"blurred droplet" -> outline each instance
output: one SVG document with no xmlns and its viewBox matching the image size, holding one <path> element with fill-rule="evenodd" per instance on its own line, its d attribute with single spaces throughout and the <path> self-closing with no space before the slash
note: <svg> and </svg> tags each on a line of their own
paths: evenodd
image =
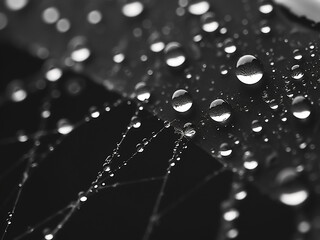
<svg viewBox="0 0 320 240">
<path fill-rule="evenodd" d="M 208 11 L 210 7 L 210 5 L 208 1 L 202 0 L 192 0 L 188 7 L 189 14 L 190 13 L 194 15 L 202 15 Z"/>
<path fill-rule="evenodd" d="M 58 9 L 55 7 L 49 7 L 45 9 L 44 10 L 42 13 L 42 19 L 45 23 L 49 24 L 53 24 L 57 22 L 58 21 L 60 17 L 60 13 Z"/>
<path fill-rule="evenodd" d="M 60 134 L 65 135 L 69 134 L 73 129 L 73 125 L 71 125 L 69 121 L 66 119 L 60 119 L 57 124 L 57 129 Z"/>
<path fill-rule="evenodd" d="M 210 33 L 214 32 L 219 28 L 219 24 L 215 19 L 214 14 L 210 12 L 207 13 L 201 16 L 201 22 L 203 31 Z"/>
<path fill-rule="evenodd" d="M 151 95 L 149 88 L 144 82 L 142 82 L 138 83 L 135 87 L 135 91 L 136 97 L 139 101 L 143 102 L 149 100 L 149 99 Z"/>
<path fill-rule="evenodd" d="M 8 9 L 12 11 L 17 11 L 21 10 L 26 7 L 26 5 L 30 2 L 27 0 L 5 0 L 5 4 Z"/>
<path fill-rule="evenodd" d="M 125 3 L 122 8 L 122 12 L 124 16 L 131 18 L 139 16 L 143 11 L 144 9 L 144 5 L 139 1 L 130 1 L 132 2 Z"/>
</svg>

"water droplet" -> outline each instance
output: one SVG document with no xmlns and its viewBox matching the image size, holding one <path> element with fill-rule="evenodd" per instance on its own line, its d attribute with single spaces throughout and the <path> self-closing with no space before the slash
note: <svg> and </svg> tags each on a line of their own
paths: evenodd
<svg viewBox="0 0 320 240">
<path fill-rule="evenodd" d="M 73 129 L 73 125 L 71 125 L 69 121 L 66 119 L 60 119 L 57 124 L 57 130 L 60 134 L 65 135 L 69 134 Z"/>
<path fill-rule="evenodd" d="M 165 61 L 168 66 L 173 68 L 177 68 L 182 66 L 185 62 L 186 60 L 186 56 L 184 51 L 182 47 L 179 43 L 175 42 L 172 42 L 168 43 L 164 50 L 165 54 Z"/>
<path fill-rule="evenodd" d="M 261 122 L 257 120 L 253 120 L 251 124 L 252 131 L 256 133 L 260 133 L 261 132 L 263 128 Z"/>
<path fill-rule="evenodd" d="M 54 82 L 60 79 L 63 73 L 61 69 L 57 67 L 53 66 L 49 66 L 48 70 L 46 71 L 45 76 L 48 81 Z"/>
<path fill-rule="evenodd" d="M 254 155 L 249 151 L 246 151 L 244 154 L 243 159 L 244 161 L 243 166 L 248 170 L 253 170 L 257 168 L 258 166 L 258 162 L 254 159 Z"/>
<path fill-rule="evenodd" d="M 196 132 L 194 125 L 191 123 L 186 123 L 183 128 L 184 134 L 185 136 L 189 138 L 193 138 L 195 136 Z"/>
<path fill-rule="evenodd" d="M 102 20 L 102 16 L 101 12 L 97 10 L 92 10 L 94 11 L 90 11 L 87 16 L 87 19 L 89 23 L 93 24 L 97 24 Z"/>
<path fill-rule="evenodd" d="M 87 41 L 85 37 L 81 36 L 76 36 L 78 37 L 75 37 L 70 41 L 69 46 L 71 50 L 71 52 L 70 56 L 73 61 L 78 62 L 83 62 L 87 60 L 90 57 L 91 53 L 91 52 L 87 45 Z"/>
<path fill-rule="evenodd" d="M 19 142 L 24 142 L 28 141 L 28 136 L 23 132 L 25 131 L 20 130 L 22 131 L 17 132 L 17 137 Z"/>
<path fill-rule="evenodd" d="M 299 65 L 294 65 L 293 67 L 292 65 L 291 72 L 291 77 L 296 80 L 299 80 L 303 78 L 304 74 Z"/>
<path fill-rule="evenodd" d="M 44 236 L 45 240 L 52 240 L 54 236 L 52 235 L 54 234 L 49 233 Z"/>
<path fill-rule="evenodd" d="M 237 209 L 232 208 L 228 209 L 228 210 L 224 212 L 223 217 L 225 221 L 233 221 L 237 218 L 239 217 L 239 211 Z"/>
<path fill-rule="evenodd" d="M 144 101 L 148 101 L 151 95 L 149 88 L 144 82 L 142 82 L 138 83 L 135 87 L 135 91 L 136 97 L 139 101 L 144 102 Z"/>
<path fill-rule="evenodd" d="M 139 128 L 141 126 L 141 122 L 139 118 L 136 116 L 135 116 L 131 119 L 131 123 L 134 128 Z"/>
<path fill-rule="evenodd" d="M 165 121 L 164 123 L 164 127 L 167 128 L 168 128 L 172 125 L 171 124 L 169 121 Z"/>
<path fill-rule="evenodd" d="M 222 157 L 227 157 L 231 155 L 232 151 L 231 146 L 230 148 L 229 144 L 225 143 L 222 143 L 220 146 L 219 152 Z"/>
<path fill-rule="evenodd" d="M 137 152 L 141 153 L 142 152 L 144 151 L 144 145 L 143 144 L 139 144 L 135 147 L 137 148 Z"/>
<path fill-rule="evenodd" d="M 26 6 L 29 2 L 29 0 L 5 0 L 5 4 L 8 9 L 12 11 L 17 11 L 21 10 L 26 7 Z"/>
<path fill-rule="evenodd" d="M 299 119 L 304 120 L 308 118 L 311 114 L 311 105 L 310 101 L 303 96 L 299 95 L 294 98 L 292 102 L 291 109 L 294 116 Z"/>
<path fill-rule="evenodd" d="M 263 76 L 263 67 L 260 61 L 255 57 L 251 55 L 243 55 L 238 61 L 236 67 L 236 75 L 239 80 L 243 83 L 249 85 L 258 83 L 262 78 Z"/>
<path fill-rule="evenodd" d="M 42 13 L 42 19 L 45 23 L 49 24 L 53 24 L 57 22 L 59 20 L 60 16 L 60 14 L 59 10 L 55 7 L 49 7 L 45 9 Z"/>
<path fill-rule="evenodd" d="M 201 22 L 203 31 L 210 33 L 214 32 L 219 28 L 219 24 L 215 19 L 215 17 L 213 13 L 209 12 L 201 16 Z"/>
<path fill-rule="evenodd" d="M 280 192 L 279 196 L 279 200 L 283 203 L 290 206 L 296 206 L 300 205 L 306 201 L 309 195 L 308 191 L 305 187 L 298 179 L 298 175 L 294 168 L 287 168 L 279 172 L 276 179 L 279 184 L 281 189 Z"/>
<path fill-rule="evenodd" d="M 269 3 L 262 3 L 259 7 L 259 11 L 263 14 L 270 14 L 273 10 L 273 5 Z"/>
<path fill-rule="evenodd" d="M 125 59 L 125 55 L 122 53 L 118 53 L 113 56 L 113 61 L 116 63 L 122 63 Z"/>
<path fill-rule="evenodd" d="M 140 15 L 143 11 L 144 9 L 144 5 L 139 1 L 131 1 L 133 2 L 129 2 L 123 5 L 122 10 L 123 15 L 130 18 L 136 17 Z"/>
<path fill-rule="evenodd" d="M 66 32 L 70 29 L 71 25 L 71 24 L 69 20 L 65 18 L 61 18 L 56 24 L 56 27 L 58 31 L 62 33 Z"/>
<path fill-rule="evenodd" d="M 176 91 L 175 91 L 172 96 L 172 107 L 178 112 L 183 113 L 188 111 L 192 106 L 193 102 L 191 96 L 186 90 L 180 89 Z"/>
<path fill-rule="evenodd" d="M 190 13 L 194 15 L 202 15 L 208 11 L 210 7 L 210 6 L 209 2 L 204 0 L 193 0 L 188 7 L 189 14 Z"/>
<path fill-rule="evenodd" d="M 235 199 L 240 200 L 242 200 L 246 198 L 247 194 L 247 192 L 243 190 L 239 190 L 241 191 L 237 191 L 235 194 Z"/>
<path fill-rule="evenodd" d="M 301 51 L 299 49 L 295 49 L 293 52 L 293 56 L 295 60 L 301 60 L 303 56 L 302 55 Z"/>
<path fill-rule="evenodd" d="M 100 115 L 100 113 L 95 106 L 91 107 L 90 106 L 89 112 L 91 117 L 94 118 L 98 118 Z"/>
<path fill-rule="evenodd" d="M 260 32 L 264 34 L 267 34 L 271 32 L 271 28 L 268 22 L 269 21 L 264 20 L 262 21 L 261 21 L 259 25 L 260 27 Z"/>
<path fill-rule="evenodd" d="M 85 196 L 84 192 L 79 192 L 78 197 L 79 195 L 79 200 L 82 202 L 88 201 L 86 200 L 88 199 L 87 196 Z"/>
<path fill-rule="evenodd" d="M 231 116 L 231 108 L 229 104 L 225 101 L 221 99 L 217 99 L 211 102 L 213 103 L 210 104 L 209 113 L 210 117 L 215 121 L 219 123 L 224 123 L 229 120 L 229 119 Z"/>
<path fill-rule="evenodd" d="M 25 89 L 22 81 L 18 80 L 13 80 L 15 81 L 10 82 L 7 87 L 6 90 L 7 95 L 8 95 L 13 102 L 20 102 L 26 99 L 27 95 L 27 93 Z"/>
<path fill-rule="evenodd" d="M 224 51 L 229 54 L 231 54 L 235 52 L 237 48 L 236 47 L 232 38 L 227 38 L 223 43 L 224 47 Z"/>
</svg>

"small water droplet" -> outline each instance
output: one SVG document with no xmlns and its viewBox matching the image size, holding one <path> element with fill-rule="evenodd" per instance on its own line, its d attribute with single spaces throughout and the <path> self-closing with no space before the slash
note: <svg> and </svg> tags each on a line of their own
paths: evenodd
<svg viewBox="0 0 320 240">
<path fill-rule="evenodd" d="M 266 15 L 271 13 L 273 10 L 273 5 L 269 3 L 263 3 L 259 6 L 259 10 L 262 14 L 266 14 Z"/>
<path fill-rule="evenodd" d="M 308 191 L 303 184 L 299 181 L 297 172 L 296 172 L 294 168 L 286 168 L 279 172 L 276 178 L 277 181 L 281 188 L 279 196 L 279 200 L 283 203 L 290 206 L 296 206 L 300 205 L 306 201 L 309 196 L 309 192 Z"/>
<path fill-rule="evenodd" d="M 137 128 L 139 128 L 141 126 L 141 122 L 139 118 L 136 116 L 134 116 L 131 120 L 132 127 Z"/>
<path fill-rule="evenodd" d="M 222 143 L 220 146 L 219 153 L 222 157 L 227 157 L 231 155 L 232 151 L 231 146 L 230 148 L 229 144 L 226 143 Z"/>
<path fill-rule="evenodd" d="M 219 123 L 224 123 L 228 121 L 231 116 L 231 108 L 229 104 L 225 101 L 221 99 L 217 99 L 211 102 L 209 109 L 209 116 L 215 121 Z"/>
<path fill-rule="evenodd" d="M 144 145 L 143 144 L 139 144 L 135 147 L 137 148 L 137 152 L 141 153 L 142 152 L 144 151 Z"/>
<path fill-rule="evenodd" d="M 237 218 L 239 217 L 239 212 L 238 210 L 234 208 L 232 208 L 228 209 L 228 210 L 224 212 L 223 217 L 225 221 L 233 221 Z"/>
<path fill-rule="evenodd" d="M 311 105 L 310 101 L 303 96 L 299 95 L 294 98 L 292 102 L 291 109 L 294 116 L 299 119 L 304 120 L 308 118 L 311 114 Z"/>
<path fill-rule="evenodd" d="M 97 10 L 92 10 L 94 11 L 90 11 L 87 16 L 87 19 L 89 23 L 93 24 L 97 24 L 102 20 L 102 16 L 101 12 Z"/>
<path fill-rule="evenodd" d="M 188 111 L 192 106 L 193 102 L 191 96 L 187 91 L 183 89 L 178 89 L 180 90 L 175 91 L 172 96 L 172 107 L 178 112 L 183 113 Z"/>
<path fill-rule="evenodd" d="M 5 4 L 8 9 L 12 11 L 17 11 L 21 10 L 26 7 L 26 6 L 29 2 L 29 0 L 5 0 Z"/>
<path fill-rule="evenodd" d="M 42 13 L 42 20 L 47 24 L 52 24 L 56 23 L 59 19 L 60 18 L 60 14 L 59 10 L 55 7 L 49 7 L 45 9 L 44 10 Z"/>
<path fill-rule="evenodd" d="M 87 45 L 87 41 L 85 37 L 81 36 L 76 36 L 78 37 L 75 37 L 70 41 L 69 46 L 71 50 L 71 52 L 70 56 L 73 61 L 78 62 L 83 62 L 87 60 L 90 57 L 91 53 L 91 52 Z"/>
<path fill-rule="evenodd" d="M 183 128 L 184 134 L 185 136 L 189 138 L 193 138 L 195 136 L 196 132 L 194 125 L 191 123 L 186 123 Z"/>
<path fill-rule="evenodd" d="M 304 74 L 299 65 L 294 65 L 293 67 L 292 65 L 291 72 L 291 77 L 296 80 L 299 80 L 303 78 L 304 76 Z"/>
<path fill-rule="evenodd" d="M 237 78 L 243 83 L 249 85 L 258 83 L 262 78 L 263 76 L 263 67 L 260 61 L 255 57 L 251 55 L 243 55 L 238 61 L 236 65 L 236 70 L 235 70 Z"/>
<path fill-rule="evenodd" d="M 147 101 L 150 99 L 151 94 L 149 88 L 144 82 L 142 82 L 138 83 L 135 87 L 135 90 L 136 98 L 140 101 L 142 102 Z"/>
<path fill-rule="evenodd" d="M 235 52 L 237 48 L 236 47 L 232 38 L 228 38 L 223 42 L 224 50 L 225 52 L 229 54 L 231 54 Z"/>
<path fill-rule="evenodd" d="M 27 93 L 24 86 L 22 81 L 18 80 L 13 80 L 13 81 L 9 83 L 6 89 L 6 92 L 7 94 L 13 102 L 20 102 L 26 99 L 28 94 Z"/>
<path fill-rule="evenodd" d="M 45 76 L 48 81 L 54 82 L 60 79 L 61 78 L 63 73 L 61 68 L 56 67 L 51 65 L 50 67 L 49 65 L 47 72 L 46 70 Z"/>
<path fill-rule="evenodd" d="M 123 15 L 129 18 L 133 18 L 138 16 L 142 13 L 144 9 L 144 5 L 139 1 L 130 1 L 132 2 L 125 3 L 122 8 L 122 11 Z"/>
<path fill-rule="evenodd" d="M 208 1 L 202 0 L 194 0 L 189 4 L 188 9 L 189 13 L 190 13 L 194 15 L 202 15 L 208 11 L 210 7 L 210 5 Z"/>
<path fill-rule="evenodd" d="M 213 13 L 209 12 L 201 16 L 201 22 L 203 31 L 210 33 L 214 32 L 219 28 L 219 24 L 215 19 L 215 15 Z"/>
<path fill-rule="evenodd" d="M 73 125 L 71 125 L 69 121 L 66 119 L 60 119 L 57 124 L 57 130 L 60 134 L 65 135 L 69 134 L 73 129 Z"/>
<path fill-rule="evenodd" d="M 299 49 L 295 49 L 293 52 L 293 56 L 295 60 L 299 60 L 298 61 L 302 59 L 303 56 L 302 55 L 301 51 Z"/>
<path fill-rule="evenodd" d="M 164 50 L 165 56 L 165 61 L 168 66 L 173 68 L 177 68 L 182 66 L 185 62 L 186 60 L 186 56 L 184 51 L 182 47 L 179 43 L 175 42 L 172 42 L 168 43 Z"/>
<path fill-rule="evenodd" d="M 261 132 L 263 128 L 261 122 L 258 120 L 253 120 L 251 124 L 252 131 L 256 133 L 260 133 Z"/>
</svg>

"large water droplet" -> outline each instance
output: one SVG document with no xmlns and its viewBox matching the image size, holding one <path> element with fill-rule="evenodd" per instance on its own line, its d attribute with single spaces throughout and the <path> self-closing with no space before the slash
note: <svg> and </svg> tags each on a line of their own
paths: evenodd
<svg viewBox="0 0 320 240">
<path fill-rule="evenodd" d="M 221 123 L 228 121 L 231 116 L 231 108 L 229 104 L 225 101 L 221 99 L 217 99 L 211 102 L 209 109 L 209 116 L 215 121 Z"/>
<path fill-rule="evenodd" d="M 243 55 L 238 61 L 236 65 L 236 70 L 235 70 L 237 78 L 243 83 L 248 85 L 255 84 L 261 80 L 263 76 L 263 67 L 260 61 L 255 57 L 251 55 Z"/>
<path fill-rule="evenodd" d="M 291 109 L 294 116 L 299 119 L 304 120 L 308 118 L 311 114 L 311 105 L 310 101 L 303 96 L 299 95 L 294 98 L 292 102 Z"/>
<path fill-rule="evenodd" d="M 179 112 L 183 113 L 188 111 L 192 106 L 193 102 L 191 96 L 186 90 L 180 89 L 173 93 L 172 100 L 172 107 L 178 112 Z"/>
<path fill-rule="evenodd" d="M 164 50 L 165 54 L 165 61 L 168 66 L 174 68 L 180 67 L 184 64 L 186 60 L 186 56 L 184 51 L 179 43 L 175 42 L 172 42 L 168 43 Z"/>
</svg>

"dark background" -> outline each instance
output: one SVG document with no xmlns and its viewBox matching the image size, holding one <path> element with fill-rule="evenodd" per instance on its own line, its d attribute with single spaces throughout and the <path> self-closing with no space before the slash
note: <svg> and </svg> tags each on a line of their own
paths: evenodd
<svg viewBox="0 0 320 240">
<path fill-rule="evenodd" d="M 129 121 L 134 110 L 133 106 L 124 105 L 86 124 L 70 134 L 33 172 L 24 188 L 6 239 L 12 239 L 27 228 L 42 220 L 77 198 L 78 192 L 87 189 L 101 167 L 104 159 L 112 151 Z M 160 182 L 149 182 L 105 190 L 89 199 L 64 227 L 56 238 L 60 239 L 141 239 L 145 229 L 160 186 Z M 214 239 L 218 233 L 221 214 L 220 203 L 227 198 L 233 174 L 226 172 L 215 178 L 193 194 L 169 214 L 163 218 L 155 228 L 151 239 Z M 7 42 L 1 42 L 0 47 L 0 90 L 2 98 L 0 109 L 0 139 L 15 136 L 18 130 L 23 130 L 27 133 L 33 133 L 39 128 L 41 103 L 52 86 L 47 85 L 45 89 L 28 95 L 25 101 L 18 103 L 8 101 L 6 95 L 6 86 L 14 79 L 21 79 L 27 86 L 37 78 L 42 62 L 13 47 Z M 294 232 L 293 210 L 261 194 L 248 183 L 248 197 L 239 204 L 240 217 L 234 224 L 240 231 L 239 239 L 257 239 L 261 240 L 278 239 L 291 239 Z M 88 109 L 92 106 L 101 106 L 106 102 L 114 102 L 118 96 L 101 88 L 85 77 L 68 72 L 55 86 L 62 96 L 52 101 L 52 114 L 45 129 L 51 130 L 56 128 L 56 122 L 63 117 L 75 123 L 88 114 Z M 199 182 L 207 175 L 220 167 L 217 161 L 190 143 L 181 160 L 173 170 L 160 209 L 168 205 Z M 173 129 L 168 129 L 122 170 L 113 181 L 126 181 L 164 175 L 174 142 L 178 136 L 173 133 Z M 12 206 L 18 183 L 21 177 L 26 162 L 16 167 L 8 176 L 2 177 L 4 173 L 13 166 L 32 146 L 32 140 L 24 143 L 1 144 L 0 149 L 0 203 L 1 229 L 3 229 L 7 213 Z M 163 123 L 144 111 L 141 118 L 142 126 L 138 129 L 134 129 L 128 137 L 120 151 L 122 157 L 119 162 L 135 151 L 136 145 L 142 138 L 151 136 L 151 132 L 161 128 Z M 70 79 L 79 79 L 84 89 L 78 96 L 70 96 L 66 90 L 66 85 Z M 43 228 L 54 228 L 60 218 L 56 218 L 25 239 L 43 239 Z M 36 156 L 47 151 L 48 144 L 54 142 L 58 135 L 41 138 L 41 145 Z"/>
</svg>

